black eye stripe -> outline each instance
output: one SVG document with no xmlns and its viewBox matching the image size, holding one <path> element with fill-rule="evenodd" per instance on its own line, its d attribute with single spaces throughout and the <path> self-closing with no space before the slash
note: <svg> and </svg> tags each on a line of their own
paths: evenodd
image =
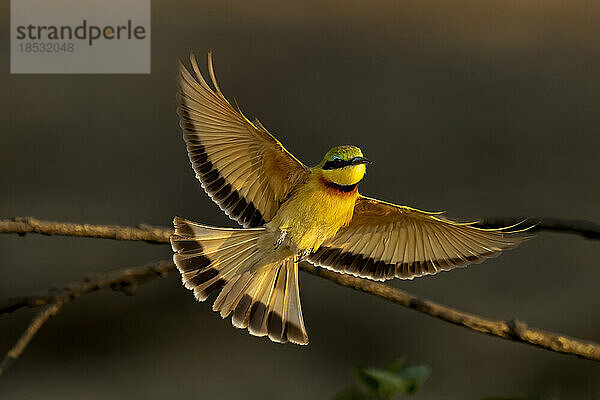
<svg viewBox="0 0 600 400">
<path fill-rule="evenodd" d="M 330 160 L 325 163 L 323 167 L 324 170 L 329 170 L 342 168 L 348 166 L 352 164 L 352 160 L 333 159 L 335 160 Z"/>
</svg>

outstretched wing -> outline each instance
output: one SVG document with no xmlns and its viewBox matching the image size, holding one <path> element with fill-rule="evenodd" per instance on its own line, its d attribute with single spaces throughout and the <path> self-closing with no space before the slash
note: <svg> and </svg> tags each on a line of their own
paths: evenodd
<svg viewBox="0 0 600 400">
<path fill-rule="evenodd" d="M 263 225 L 272 219 L 279 207 L 298 183 L 306 179 L 309 173 L 308 169 L 285 149 L 259 122 L 255 125 L 225 99 L 216 81 L 212 65 L 211 53 L 208 54 L 208 69 L 214 89 L 210 87 L 202 75 L 192 52 L 189 56 L 195 77 L 179 62 L 180 103 L 179 115 L 190 160 L 197 177 L 205 190 L 227 215 L 246 227 L 255 227 Z"/>
<path fill-rule="evenodd" d="M 381 281 L 395 277 L 407 279 L 436 273 L 483 260 L 487 258 L 496 256 L 502 251 L 513 247 L 530 237 L 518 234 L 523 230 L 495 229 L 485 229 L 474 227 L 472 223 L 458 223 L 440 217 L 438 213 L 430 213 L 384 202 L 359 195 L 355 208 L 353 218 L 348 226 L 340 230 L 333 238 L 326 241 L 308 260 L 314 264 L 340 272 Z"/>
</svg>

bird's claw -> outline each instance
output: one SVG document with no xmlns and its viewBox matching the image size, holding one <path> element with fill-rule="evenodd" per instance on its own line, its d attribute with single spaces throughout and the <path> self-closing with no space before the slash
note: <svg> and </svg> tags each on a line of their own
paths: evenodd
<svg viewBox="0 0 600 400">
<path fill-rule="evenodd" d="M 307 250 L 299 251 L 297 257 L 298 257 L 297 262 L 299 262 L 303 260 L 311 254 L 312 250 L 310 249 L 305 249 Z"/>
<path fill-rule="evenodd" d="M 285 231 L 281 231 L 281 232 L 275 243 L 274 248 L 276 250 L 282 245 L 287 235 L 287 232 Z"/>
</svg>

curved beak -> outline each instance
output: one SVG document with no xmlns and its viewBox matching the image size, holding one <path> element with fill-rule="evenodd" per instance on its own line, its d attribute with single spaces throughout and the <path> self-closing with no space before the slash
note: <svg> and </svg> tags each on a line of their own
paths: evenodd
<svg viewBox="0 0 600 400">
<path fill-rule="evenodd" d="M 370 164 L 372 164 L 371 161 L 364 157 L 356 157 L 351 160 L 351 165 Z"/>
</svg>

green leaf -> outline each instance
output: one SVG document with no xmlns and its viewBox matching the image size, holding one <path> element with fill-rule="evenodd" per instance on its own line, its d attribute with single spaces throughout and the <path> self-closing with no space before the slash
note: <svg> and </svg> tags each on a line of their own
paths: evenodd
<svg viewBox="0 0 600 400">
<path fill-rule="evenodd" d="M 339 393 L 333 400 L 390 400 L 402 395 L 409 394 L 413 394 L 418 390 L 420 386 L 430 375 L 430 369 L 425 366 L 419 366 L 405 367 L 405 360 L 401 358 L 397 358 L 388 364 L 385 369 L 380 369 L 369 367 L 358 367 L 354 369 L 354 374 L 359 385 Z"/>
<path fill-rule="evenodd" d="M 370 374 L 366 372 L 369 368 L 359 367 L 354 369 L 354 373 L 356 377 L 358 382 L 370 393 L 377 393 L 377 391 L 379 384 L 376 378 L 375 378 Z"/>
<path fill-rule="evenodd" d="M 415 393 L 423 383 L 427 380 L 430 375 L 430 369 L 426 366 L 420 365 L 422 366 L 417 366 L 409 367 L 405 368 L 398 373 L 398 377 L 399 376 L 406 380 L 410 382 L 410 386 L 408 387 L 407 392 L 411 394 Z"/>
<path fill-rule="evenodd" d="M 405 393 L 406 382 L 394 374 L 384 370 L 380 370 L 372 368 L 358 369 L 358 375 L 363 383 L 371 394 L 383 399 L 391 399 L 395 394 Z"/>
<path fill-rule="evenodd" d="M 375 395 L 383 399 L 391 399 L 396 396 L 402 394 L 412 394 L 417 391 L 421 383 L 425 381 L 429 375 L 429 369 L 424 366 L 418 366 L 401 369 L 397 372 L 391 372 L 388 370 L 383 370 L 372 368 L 358 368 L 355 372 L 360 383 L 364 386 L 368 393 Z"/>
<path fill-rule="evenodd" d="M 401 357 L 400 357 L 393 360 L 387 365 L 385 369 L 390 372 L 394 373 L 398 373 L 405 367 L 406 363 L 406 362 L 405 358 Z"/>
</svg>

